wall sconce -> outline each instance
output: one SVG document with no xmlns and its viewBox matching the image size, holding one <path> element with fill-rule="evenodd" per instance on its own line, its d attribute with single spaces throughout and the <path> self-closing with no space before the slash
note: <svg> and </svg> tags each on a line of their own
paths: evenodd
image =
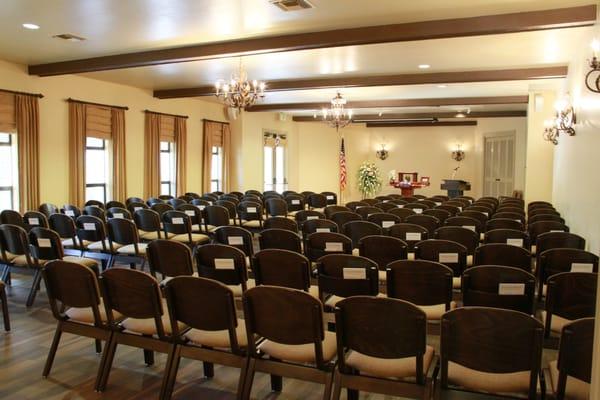
<svg viewBox="0 0 600 400">
<path fill-rule="evenodd" d="M 377 151 L 376 150 L 376 155 L 380 160 L 384 160 L 388 158 L 389 153 L 385 148 L 385 144 L 381 144 L 381 149 Z"/>
<path fill-rule="evenodd" d="M 452 159 L 458 162 L 462 161 L 465 157 L 465 153 L 462 149 L 461 151 L 461 146 L 462 145 L 458 144 L 456 150 L 452 151 L 451 155 Z"/>
<path fill-rule="evenodd" d="M 593 58 L 589 61 L 590 71 L 586 75 L 585 80 L 585 84 L 587 88 L 591 91 L 596 93 L 600 93 L 600 62 L 597 57 L 597 55 L 600 50 L 600 43 L 597 39 L 593 40 L 591 45 L 593 52 Z M 595 80 L 591 77 L 595 74 Z"/>
<path fill-rule="evenodd" d="M 567 100 L 558 100 L 555 106 L 556 110 L 556 114 L 554 119 L 544 121 L 544 127 L 543 138 L 548 141 L 552 142 L 556 146 L 558 143 L 558 138 L 561 133 L 566 134 L 573 137 L 576 133 L 574 127 L 576 123 L 576 116 L 574 110 Z"/>
</svg>

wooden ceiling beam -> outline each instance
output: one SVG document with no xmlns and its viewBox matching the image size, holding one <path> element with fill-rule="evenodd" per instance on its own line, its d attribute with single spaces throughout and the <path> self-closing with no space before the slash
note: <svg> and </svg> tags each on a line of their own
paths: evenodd
<svg viewBox="0 0 600 400">
<path fill-rule="evenodd" d="M 434 122 L 427 121 L 419 122 L 421 121 L 409 122 L 405 123 L 399 122 L 385 122 L 367 123 L 365 127 L 370 128 L 405 127 L 430 127 L 453 126 L 473 126 L 477 125 L 477 121 L 473 120 L 467 120 L 465 121 L 432 121 Z"/>
<path fill-rule="evenodd" d="M 356 121 L 379 122 L 392 122 L 398 120 L 410 120 L 426 118 L 437 118 L 441 119 L 450 118 L 456 118 L 456 112 L 434 112 L 430 113 L 398 113 L 384 114 L 380 116 L 376 114 L 355 114 L 352 119 Z M 467 115 L 467 118 L 494 118 L 517 117 L 527 117 L 527 111 L 523 110 L 511 110 L 509 111 L 473 111 Z M 323 120 L 321 115 L 317 115 L 317 119 L 312 116 L 293 116 L 292 120 L 296 122 L 320 122 Z"/>
<path fill-rule="evenodd" d="M 428 84 L 443 84 L 502 81 L 561 78 L 568 76 L 568 66 L 553 66 L 551 67 L 541 67 L 493 70 L 467 71 L 386 75 L 343 77 L 338 76 L 323 78 L 315 78 L 267 81 L 267 92 L 316 89 L 363 87 L 411 85 Z M 154 90 L 154 97 L 162 99 L 208 96 L 215 95 L 215 87 L 211 85 L 189 88 Z"/>
<path fill-rule="evenodd" d="M 199 44 L 188 46 L 112 55 L 28 66 L 30 75 L 50 76 L 146 66 L 211 59 L 291 51 L 358 45 L 461 37 L 511 33 L 586 26 L 594 25 L 596 18 L 596 4 L 584 6 L 515 13 L 448 19 L 321 31 L 244 39 Z"/>
<path fill-rule="evenodd" d="M 475 97 L 445 98 L 413 99 L 373 100 L 348 102 L 346 108 L 356 109 L 367 108 L 384 108 L 407 107 L 424 107 L 453 106 L 457 105 L 464 106 L 499 104 L 528 104 L 528 95 L 522 96 L 509 96 Z M 299 110 L 309 110 L 318 111 L 326 107 L 330 107 L 331 104 L 326 102 L 310 102 L 306 103 L 287 103 L 265 104 L 255 105 L 245 110 L 251 112 L 276 111 Z"/>
</svg>

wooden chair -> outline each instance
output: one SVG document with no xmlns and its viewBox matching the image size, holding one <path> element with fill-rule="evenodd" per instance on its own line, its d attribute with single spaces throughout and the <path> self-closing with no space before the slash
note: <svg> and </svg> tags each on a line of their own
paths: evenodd
<svg viewBox="0 0 600 400">
<path fill-rule="evenodd" d="M 271 229 L 275 228 L 276 229 L 281 229 L 290 231 L 294 233 L 298 233 L 298 225 L 295 220 L 286 217 L 280 216 L 276 216 L 274 217 L 270 217 L 265 220 L 263 224 L 263 230 Z"/>
<path fill-rule="evenodd" d="M 440 384 L 436 385 L 437 395 L 441 397 L 446 390 L 470 391 L 525 396 L 531 400 L 538 399 L 537 394 L 542 352 L 543 329 L 540 323 L 532 317 L 517 311 L 483 307 L 464 307 L 448 312 L 442 317 L 441 338 L 441 365 Z"/>
<path fill-rule="evenodd" d="M 438 209 L 446 211 L 452 215 L 450 216 L 454 216 L 460 212 L 461 212 L 461 208 L 450 204 L 442 203 L 442 204 L 435 207 L 435 209 Z"/>
<path fill-rule="evenodd" d="M 298 225 L 300 230 L 302 230 L 302 227 L 305 221 L 311 220 L 322 219 L 326 219 L 326 218 L 325 214 L 317 211 L 311 210 L 300 210 L 294 214 L 294 218 Z"/>
<path fill-rule="evenodd" d="M 380 202 L 380 200 L 371 198 L 366 198 L 361 200 L 362 203 L 366 203 L 369 206 L 373 206 L 378 203 Z"/>
<path fill-rule="evenodd" d="M 388 234 L 393 237 L 403 240 L 408 246 L 409 258 L 414 258 L 414 248 L 415 244 L 423 240 L 428 239 L 429 231 L 425 228 L 421 226 L 413 224 L 405 223 L 399 223 L 401 224 L 396 224 L 388 228 Z"/>
<path fill-rule="evenodd" d="M 559 215 L 553 214 L 535 214 L 528 218 L 528 223 L 532 224 L 533 223 L 543 221 L 555 221 L 564 224 L 565 222 L 564 218 L 560 217 Z"/>
<path fill-rule="evenodd" d="M 304 291 L 310 293 L 314 298 L 319 298 L 318 286 L 315 285 L 311 286 L 310 275 L 311 277 L 311 264 L 309 260 L 301 254 L 287 250 L 277 249 L 268 249 L 259 251 L 254 255 L 252 265 L 252 270 L 254 274 L 255 282 L 257 286 L 261 285 L 280 286 Z"/>
<path fill-rule="evenodd" d="M 343 232 L 343 226 L 347 223 L 353 221 L 361 221 L 364 219 L 358 213 L 346 211 L 341 211 L 343 212 L 338 212 L 333 214 L 330 219 L 338 225 L 338 232 Z"/>
<path fill-rule="evenodd" d="M 281 249 L 296 252 L 302 254 L 302 240 L 298 234 L 289 230 L 273 228 L 271 229 L 264 229 L 261 233 L 259 239 L 259 245 L 261 250 L 270 249 Z"/>
<path fill-rule="evenodd" d="M 344 235 L 339 233 L 329 232 L 315 232 L 308 236 L 305 243 L 304 254 L 311 262 L 316 262 L 321 257 L 325 255 L 339 253 L 348 254 L 352 254 L 352 243 L 351 239 Z"/>
<path fill-rule="evenodd" d="M 440 220 L 433 216 L 429 215 L 419 214 L 415 214 L 417 215 L 412 215 L 405 218 L 403 222 L 421 226 L 428 230 L 428 236 L 432 236 L 435 230 L 440 227 Z"/>
<path fill-rule="evenodd" d="M 2 276 L 0 280 L 6 282 L 10 282 L 11 275 L 11 271 L 14 267 L 25 268 L 31 268 L 35 270 L 31 288 L 26 303 L 27 308 L 32 306 L 34 301 L 42 278 L 41 273 L 41 269 L 36 267 L 36 265 L 30 254 L 28 235 L 24 228 L 14 225 L 4 224 L 0 226 L 0 249 L 2 252 L 2 262 L 5 266 Z"/>
<path fill-rule="evenodd" d="M 261 203 L 255 203 L 251 201 L 242 201 L 238 206 L 238 214 L 240 221 L 240 225 L 244 228 L 248 229 L 252 232 L 257 232 L 262 230 L 263 225 L 263 209 Z"/>
<path fill-rule="evenodd" d="M 370 205 L 366 202 L 360 201 L 353 201 L 345 204 L 345 206 L 354 212 L 355 212 L 358 207 L 366 207 Z"/>
<path fill-rule="evenodd" d="M 19 226 L 25 229 L 25 224 L 22 215 L 18 211 L 6 209 L 0 212 L 0 224 L 9 224 Z"/>
<path fill-rule="evenodd" d="M 147 243 L 141 243 L 137 228 L 134 222 L 126 219 L 112 219 L 107 221 L 107 229 L 110 252 L 113 256 L 110 268 L 114 263 L 116 258 L 120 258 L 123 261 L 129 263 L 131 267 L 135 267 L 135 264 L 139 262 L 142 271 L 146 262 L 146 253 Z"/>
<path fill-rule="evenodd" d="M 483 229 L 486 225 L 488 221 L 488 216 L 482 212 L 478 211 L 477 211 L 466 210 L 461 212 L 456 215 L 458 217 L 465 217 L 472 218 L 478 221 Z"/>
<path fill-rule="evenodd" d="M 59 235 L 61 239 L 61 243 L 63 247 L 67 249 L 71 249 L 75 250 L 80 248 L 79 244 L 77 240 L 77 229 L 75 224 L 75 220 L 71 217 L 64 214 L 57 213 L 53 214 L 49 217 L 49 227 Z"/>
<path fill-rule="evenodd" d="M 211 205 L 205 206 L 201 212 L 203 217 L 203 229 L 205 233 L 212 234 L 218 228 L 224 226 L 236 225 L 235 219 L 232 221 L 231 215 L 227 207 L 220 205 Z"/>
<path fill-rule="evenodd" d="M 106 213 L 106 215 L 107 219 L 116 218 L 122 218 L 130 220 L 133 220 L 132 216 L 129 211 L 125 208 L 117 207 L 110 207 L 112 208 L 107 208 Z"/>
<path fill-rule="evenodd" d="M 504 211 L 500 210 L 501 211 L 497 211 L 492 217 L 491 220 L 498 219 L 507 219 L 524 224 L 525 222 L 525 216 L 521 213 L 512 212 L 508 211 Z"/>
<path fill-rule="evenodd" d="M 93 259 L 75 256 L 65 256 L 65 252 L 59 234 L 52 230 L 47 228 L 36 227 L 32 229 L 28 234 L 30 254 L 35 269 L 41 271 L 47 262 L 54 260 L 62 260 L 77 263 L 85 266 L 93 270 L 98 273 L 99 271 L 97 261 Z"/>
<path fill-rule="evenodd" d="M 559 335 L 566 324 L 580 318 L 595 317 L 595 312 L 598 274 L 585 272 L 566 272 L 556 274 L 550 277 L 547 282 L 546 306 L 546 310 L 541 312 L 541 317 L 544 322 L 544 334 L 545 338 L 549 338 L 552 334 Z"/>
<path fill-rule="evenodd" d="M 134 216 L 137 211 L 140 210 L 145 209 L 149 209 L 149 206 L 144 202 L 129 202 L 131 203 L 127 203 L 127 207 L 126 207 L 132 216 Z"/>
<path fill-rule="evenodd" d="M 97 205 L 88 205 L 83 208 L 83 215 L 93 216 L 105 222 L 106 222 L 106 212 L 104 208 Z"/>
<path fill-rule="evenodd" d="M 43 203 L 38 207 L 38 211 L 41 212 L 48 218 L 51 214 L 58 213 L 59 211 L 58 207 L 56 205 L 49 203 Z"/>
<path fill-rule="evenodd" d="M 429 239 L 417 243 L 414 247 L 415 259 L 422 260 L 426 260 L 440 263 L 452 269 L 453 273 L 453 289 L 460 289 L 461 285 L 461 277 L 463 272 L 467 266 L 467 248 L 459 243 L 449 240 L 433 239 Z"/>
<path fill-rule="evenodd" d="M 544 372 L 552 394 L 556 400 L 572 399 L 585 400 L 590 399 L 590 386 L 592 374 L 592 358 L 594 341 L 594 318 L 583 318 L 570 323 L 564 326 L 562 330 L 558 356 L 558 360 L 550 362 L 548 368 Z"/>
<path fill-rule="evenodd" d="M 11 330 L 9 313 L 7 299 L 5 287 L 5 283 L 1 280 L 0 281 L 0 301 L 2 309 L 4 327 L 5 331 L 9 332 Z"/>
<path fill-rule="evenodd" d="M 161 202 L 162 203 L 155 203 L 150 206 L 150 208 L 158 213 L 161 217 L 162 219 L 162 214 L 166 213 L 165 212 L 174 210 L 174 207 L 169 204 Z"/>
<path fill-rule="evenodd" d="M 424 312 L 411 303 L 396 299 L 356 296 L 338 302 L 336 308 L 336 328 L 338 364 L 334 377 L 334 387 L 333 400 L 339 400 L 341 388 L 348 388 L 348 398 L 358 398 L 359 391 L 371 392 L 394 396 L 427 399 L 431 397 L 437 364 L 434 348 L 426 344 L 426 316 Z"/>
<path fill-rule="evenodd" d="M 404 205 L 403 204 L 403 208 L 407 209 L 411 209 L 417 214 L 422 214 L 425 209 L 431 208 L 425 204 L 422 204 L 422 202 L 412 202 Z"/>
<path fill-rule="evenodd" d="M 169 204 L 175 209 L 177 209 L 180 205 L 187 204 L 187 201 L 177 198 L 173 198 L 175 199 L 170 199 L 166 202 Z"/>
<path fill-rule="evenodd" d="M 438 219 L 440 223 L 440 226 L 444 224 L 446 219 L 450 218 L 452 215 L 447 211 L 442 209 L 434 208 L 430 208 L 423 211 L 424 216 L 425 215 L 432 216 Z"/>
<path fill-rule="evenodd" d="M 335 192 L 327 191 L 323 192 L 320 193 L 325 196 L 326 200 L 328 205 L 337 205 L 337 199 L 338 201 L 337 195 Z"/>
<path fill-rule="evenodd" d="M 383 212 L 383 209 L 373 206 L 367 206 L 363 207 L 357 207 L 354 212 L 361 216 L 362 220 L 367 220 L 370 215 Z"/>
<path fill-rule="evenodd" d="M 459 243 L 467 249 L 467 257 L 466 266 L 469 267 L 473 265 L 473 258 L 475 250 L 479 245 L 479 236 L 476 232 L 469 229 L 458 226 L 444 226 L 437 229 L 433 234 L 433 239 L 450 240 Z"/>
<path fill-rule="evenodd" d="M 485 232 L 492 230 L 501 229 L 508 229 L 520 231 L 524 231 L 524 227 L 522 223 L 516 220 L 507 218 L 493 218 L 488 220 L 485 226 Z"/>
<path fill-rule="evenodd" d="M 102 209 L 106 209 L 105 205 L 102 201 L 96 200 L 89 200 L 84 204 L 84 208 L 87 207 L 97 207 Z"/>
<path fill-rule="evenodd" d="M 125 209 L 127 208 L 126 204 L 123 203 L 119 201 L 113 200 L 112 201 L 108 201 L 105 206 L 107 210 L 111 208 L 116 208 L 114 207 Z"/>
<path fill-rule="evenodd" d="M 327 198 L 325 195 L 313 193 L 308 196 L 306 200 L 307 206 L 308 204 L 309 209 L 314 210 L 316 210 L 322 212 L 324 208 L 328 205 L 329 205 Z"/>
<path fill-rule="evenodd" d="M 582 250 L 574 248 L 555 248 L 546 250 L 539 254 L 537 266 L 538 286 L 538 300 L 541 300 L 547 290 L 545 286 L 548 279 L 555 274 L 565 272 L 589 272 L 598 273 L 599 256 L 592 253 Z"/>
<path fill-rule="evenodd" d="M 100 286 L 102 291 L 108 326 L 113 333 L 103 351 L 100 370 L 96 380 L 95 390 L 101 392 L 105 390 L 109 377 L 117 347 L 121 344 L 143 349 L 144 353 L 144 360 L 147 365 L 154 365 L 154 352 L 169 353 L 172 330 L 171 322 L 162 297 L 158 282 L 150 275 L 140 271 L 120 268 L 106 270 L 100 277 Z"/>
<path fill-rule="evenodd" d="M 485 232 L 483 243 L 486 244 L 490 244 L 494 243 L 499 244 L 507 244 L 522 247 L 529 251 L 531 249 L 531 245 L 530 238 L 528 233 L 522 230 L 508 229 L 495 229 Z"/>
<path fill-rule="evenodd" d="M 158 239 L 171 237 L 172 235 L 168 234 L 165 237 L 162 228 L 160 214 L 152 209 L 145 209 L 141 208 L 134 212 L 133 217 L 135 223 L 138 230 L 138 234 L 141 240 L 146 241 L 150 241 Z"/>
<path fill-rule="evenodd" d="M 532 316 L 535 311 L 535 277 L 530 273 L 519 268 L 491 265 L 471 267 L 465 271 L 462 276 L 462 286 L 463 302 L 464 306 L 479 306 L 508 309 L 523 312 Z"/>
<path fill-rule="evenodd" d="M 254 281 L 248 279 L 248 268 L 245 254 L 240 250 L 232 246 L 217 244 L 208 244 L 197 247 L 195 254 L 196 265 L 199 276 L 216 280 L 224 284 L 233 291 L 235 297 L 240 298 L 245 291 L 250 287 L 254 286 Z"/>
<path fill-rule="evenodd" d="M 161 388 L 160 399 L 171 399 L 181 358 L 186 358 L 202 361 L 204 366 L 204 374 L 208 379 L 214 376 L 213 363 L 240 369 L 237 394 L 240 399 L 244 387 L 247 361 L 246 352 L 248 341 L 244 321 L 237 319 L 233 291 L 221 283 L 213 280 L 198 277 L 180 276 L 167 281 L 164 289 L 169 311 L 172 341 Z M 181 329 L 182 324 L 187 328 Z"/>
<path fill-rule="evenodd" d="M 359 295 L 365 295 L 376 296 L 379 292 L 378 279 L 378 267 L 375 262 L 364 257 L 344 254 L 334 254 L 321 257 L 317 262 L 317 268 L 319 287 L 319 297 L 328 311 L 333 310 L 337 302 L 344 298 Z"/>
<path fill-rule="evenodd" d="M 157 273 L 161 273 L 161 279 L 165 279 L 180 276 L 188 276 L 193 274 L 193 268 L 192 255 L 189 247 L 182 243 L 163 239 L 158 239 L 149 243 L 146 251 L 150 272 L 153 277 L 157 279 Z"/>
<path fill-rule="evenodd" d="M 70 204 L 66 204 L 61 208 L 60 213 L 64 214 L 70 217 L 74 220 L 76 220 L 82 213 L 79 207 Z M 48 218 L 50 218 L 49 215 Z"/>
<path fill-rule="evenodd" d="M 217 243 L 232 246 L 240 250 L 245 254 L 247 267 L 250 268 L 250 259 L 254 253 L 252 233 L 248 230 L 241 227 L 229 226 L 223 226 L 215 230 L 214 235 L 214 241 Z"/>
<path fill-rule="evenodd" d="M 99 259 L 102 263 L 102 268 L 106 269 L 112 264 L 114 255 L 111 250 L 109 241 L 106 234 L 106 228 L 104 222 L 97 218 L 92 216 L 82 215 L 75 220 L 77 238 L 82 250 L 81 254 L 88 258 Z M 117 243 L 113 243 L 113 250 L 121 246 Z"/>
<path fill-rule="evenodd" d="M 287 207 L 287 203 L 284 199 L 272 197 L 265 200 L 265 209 L 267 217 L 273 217 L 278 216 L 283 217 L 287 217 L 288 211 Z"/>
<path fill-rule="evenodd" d="M 545 233 L 554 232 L 569 232 L 569 227 L 559 222 L 553 221 L 541 221 L 528 225 L 528 232 L 530 236 L 532 244 L 532 253 L 533 255 L 537 254 L 537 249 L 535 245 L 538 236 Z"/>
<path fill-rule="evenodd" d="M 134 197 L 128 197 L 125 201 L 126 205 L 128 205 L 132 203 L 144 203 L 144 201 L 142 198 L 133 196 Z"/>
<path fill-rule="evenodd" d="M 377 263 L 379 271 L 379 281 L 385 281 L 386 277 L 386 269 L 388 264 L 394 261 L 401 260 L 406 260 L 408 256 L 408 246 L 403 240 L 391 236 L 374 235 L 361 238 L 359 242 L 359 255 L 367 258 Z"/>
<path fill-rule="evenodd" d="M 456 304 L 452 299 L 452 283 L 453 271 L 448 267 L 437 262 L 422 260 L 400 260 L 389 264 L 387 270 L 387 296 L 411 302 L 421 309 L 427 316 L 427 321 L 439 321 L 445 312 L 455 308 Z"/>
<path fill-rule="evenodd" d="M 336 205 L 329 205 L 324 208 L 324 213 L 327 219 L 331 219 L 332 215 L 338 212 L 349 212 L 353 211 L 349 208 L 344 206 Z"/>
<path fill-rule="evenodd" d="M 199 233 L 193 233 L 192 220 L 188 214 L 182 211 L 178 211 L 168 211 L 162 214 L 162 218 L 163 228 L 165 236 L 170 234 L 169 240 L 180 242 L 186 244 L 192 248 L 197 245 L 207 243 L 211 240 L 207 235 Z"/>
<path fill-rule="evenodd" d="M 494 207 L 488 204 L 482 203 L 481 203 L 469 206 L 464 209 L 464 212 L 468 212 L 470 211 L 483 213 L 488 220 L 494 212 L 495 208 Z"/>
<path fill-rule="evenodd" d="M 342 227 L 342 233 L 351 239 L 352 243 L 353 249 L 358 249 L 358 246 L 360 239 L 366 236 L 377 235 L 382 235 L 383 232 L 381 227 L 374 223 L 366 221 L 352 221 L 345 223 Z"/>
<path fill-rule="evenodd" d="M 492 243 L 482 245 L 476 249 L 474 257 L 474 266 L 481 265 L 495 265 L 508 266 L 520 268 L 528 272 L 531 272 L 531 253 L 524 248 L 513 245 Z"/>
<path fill-rule="evenodd" d="M 482 234 L 484 225 L 478 220 L 470 217 L 464 216 L 454 216 L 449 218 L 445 222 L 445 226 L 459 226 L 473 231 L 480 235 Z"/>
<path fill-rule="evenodd" d="M 567 248 L 585 250 L 586 242 L 584 238 L 575 234 L 567 232 L 549 232 L 538 235 L 535 243 L 536 247 L 537 260 L 540 254 L 547 250 L 555 248 Z"/>
<path fill-rule="evenodd" d="M 386 229 L 397 223 L 401 223 L 402 219 L 396 215 L 384 212 L 372 214 L 368 216 L 367 221 L 375 224 L 382 228 L 383 232 L 388 230 Z"/>
<path fill-rule="evenodd" d="M 23 216 L 23 226 L 26 231 L 28 231 L 36 227 L 41 227 L 48 228 L 49 226 L 48 220 L 46 216 L 42 213 L 37 211 L 26 211 Z"/>
<path fill-rule="evenodd" d="M 323 331 L 323 311 L 321 302 L 305 292 L 293 289 L 269 286 L 260 286 L 247 290 L 243 299 L 246 330 L 248 337 L 248 367 L 242 399 L 246 400 L 250 398 L 255 372 L 263 372 L 271 374 L 271 390 L 278 392 L 282 390 L 282 376 L 325 384 L 323 399 L 327 400 L 331 397 L 333 362 L 336 355 L 336 339 L 334 333 Z M 254 341 L 255 335 L 264 339 L 258 347 Z M 275 314 L 279 318 L 272 318 Z"/>
<path fill-rule="evenodd" d="M 205 228 L 204 221 L 206 213 L 204 209 L 200 209 L 200 207 L 189 203 L 185 203 L 180 205 L 175 210 L 184 213 L 189 216 L 191 226 L 191 230 L 193 234 L 208 234 Z"/>
<path fill-rule="evenodd" d="M 57 321 L 57 325 L 52 343 L 50 347 L 42 375 L 48 378 L 63 333 L 69 333 L 95 339 L 97 353 L 101 353 L 101 346 L 100 341 L 108 341 L 112 334 L 107 325 L 107 319 L 98 284 L 97 272 L 81 264 L 60 260 L 48 262 L 42 273 L 52 313 Z M 99 367 L 99 372 L 103 369 L 103 359 Z M 120 317 L 120 313 L 115 316 Z"/>
<path fill-rule="evenodd" d="M 288 210 L 288 215 L 295 216 L 297 212 L 305 210 L 306 205 L 305 201 L 304 196 L 299 194 L 289 193 L 284 196 L 284 199 L 286 202 Z"/>
</svg>

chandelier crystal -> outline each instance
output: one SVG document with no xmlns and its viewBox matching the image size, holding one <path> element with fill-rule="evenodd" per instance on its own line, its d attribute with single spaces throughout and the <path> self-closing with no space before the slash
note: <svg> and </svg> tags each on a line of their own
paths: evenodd
<svg viewBox="0 0 600 400">
<path fill-rule="evenodd" d="M 233 73 L 229 81 L 219 80 L 215 83 L 216 93 L 216 97 L 220 99 L 229 107 L 241 110 L 254 104 L 265 96 L 264 92 L 266 86 L 265 82 L 254 80 L 249 82 L 246 71 L 243 68 L 241 59 L 240 59 L 238 75 Z"/>
<path fill-rule="evenodd" d="M 341 95 L 339 91 L 337 94 L 331 101 L 331 106 L 329 109 L 323 108 L 322 112 L 323 116 L 323 120 L 328 123 L 328 125 L 337 129 L 343 128 L 352 122 L 352 109 L 344 109 L 347 102 Z"/>
</svg>

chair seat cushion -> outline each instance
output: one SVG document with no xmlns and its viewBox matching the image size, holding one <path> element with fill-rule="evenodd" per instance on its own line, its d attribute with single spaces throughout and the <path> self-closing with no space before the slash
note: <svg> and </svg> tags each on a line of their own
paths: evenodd
<svg viewBox="0 0 600 400">
<path fill-rule="evenodd" d="M 128 245 L 122 246 L 117 249 L 117 253 L 121 254 L 130 255 L 135 255 L 136 253 L 134 244 L 130 244 Z M 137 245 L 139 254 L 141 255 L 145 255 L 146 253 L 147 243 L 138 243 Z"/>
<path fill-rule="evenodd" d="M 205 243 L 209 241 L 210 241 L 210 239 L 207 235 L 203 234 L 195 233 L 191 233 L 191 239 L 192 243 Z M 169 239 L 177 242 L 188 243 L 190 239 L 190 236 L 187 234 L 180 234 L 172 237 Z"/>
<path fill-rule="evenodd" d="M 254 228 L 260 228 L 261 226 L 261 221 L 257 220 L 252 220 L 250 221 L 243 221 L 242 224 L 243 227 Z"/>
<path fill-rule="evenodd" d="M 473 265 L 473 255 L 467 255 L 466 266 L 468 267 L 472 267 Z"/>
<path fill-rule="evenodd" d="M 426 313 L 428 320 L 440 320 L 442 316 L 446 311 L 445 304 L 439 304 L 437 305 L 418 305 L 416 306 Z M 456 309 L 456 302 L 452 301 L 450 304 L 450 310 Z"/>
<path fill-rule="evenodd" d="M 354 256 L 358 256 L 360 255 L 359 250 L 358 248 L 353 248 L 352 251 L 352 255 Z"/>
<path fill-rule="evenodd" d="M 127 331 L 131 333 L 145 335 L 156 335 L 157 333 L 156 326 L 154 318 L 143 319 L 131 318 L 127 318 L 121 322 L 121 326 Z M 167 311 L 167 304 L 163 299 L 163 310 L 164 312 L 161 319 L 165 334 L 170 335 L 172 331 L 169 315 Z M 178 322 L 178 326 L 180 330 L 184 328 L 185 324 Z"/>
<path fill-rule="evenodd" d="M 450 384 L 471 390 L 502 394 L 517 393 L 527 393 L 529 389 L 530 371 L 525 371 L 509 373 L 490 373 L 474 370 L 453 362 L 448 362 L 448 379 Z"/>
<path fill-rule="evenodd" d="M 15 255 L 13 254 L 7 253 L 7 257 L 10 263 L 16 266 L 27 266 L 30 264 L 28 264 L 26 255 Z M 45 263 L 45 260 L 38 260 L 38 263 L 42 265 Z M 10 254 L 10 258 L 9 255 Z"/>
<path fill-rule="evenodd" d="M 67 256 L 63 257 L 63 261 L 66 261 L 76 263 L 88 267 L 92 268 L 97 266 L 97 261 L 93 259 L 81 257 L 73 256 Z"/>
<path fill-rule="evenodd" d="M 274 358 L 290 362 L 305 363 L 315 363 L 315 348 L 313 343 L 294 345 L 283 344 L 269 340 L 265 340 L 259 347 L 262 352 Z M 323 354 L 323 358 L 325 362 L 331 361 L 335 357 L 337 349 L 336 344 L 336 338 L 335 333 L 326 331 L 322 344 Z"/>
<path fill-rule="evenodd" d="M 378 273 L 378 278 L 380 282 L 385 282 L 387 278 L 387 272 L 384 270 L 379 270 Z"/>
<path fill-rule="evenodd" d="M 138 232 L 140 239 L 147 240 L 155 240 L 160 238 L 164 238 L 165 233 L 161 231 L 160 236 L 157 231 L 148 231 L 138 230 Z M 175 235 L 168 233 L 166 238 L 170 238 Z"/>
<path fill-rule="evenodd" d="M 242 286 L 241 284 L 239 285 L 227 285 L 227 287 L 233 291 L 234 297 L 242 297 L 243 292 L 242 290 Z M 255 287 L 255 283 L 254 279 L 248 279 L 247 283 L 246 281 L 247 289 L 254 287 Z"/>
<path fill-rule="evenodd" d="M 397 359 L 388 359 L 369 356 L 352 350 L 346 360 L 347 365 L 359 371 L 361 375 L 384 378 L 404 378 L 415 377 L 416 373 L 416 357 L 409 357 Z M 426 345 L 426 350 L 423 356 L 423 372 L 426 373 L 429 368 L 435 352 L 433 347 Z"/>
<path fill-rule="evenodd" d="M 189 339 L 193 343 L 197 345 L 201 345 L 214 348 L 227 349 L 231 347 L 230 342 L 229 333 L 227 330 L 213 331 L 208 331 L 196 329 L 191 329 L 190 331 L 186 332 L 185 337 Z M 236 335 L 239 348 L 240 347 L 247 347 L 247 338 L 244 320 L 238 320 L 238 325 L 236 329 Z"/>
<path fill-rule="evenodd" d="M 531 255 L 536 255 L 537 251 L 535 250 L 537 250 L 537 246 L 534 244 L 535 245 L 531 245 Z"/>
<path fill-rule="evenodd" d="M 461 287 L 461 277 L 453 277 L 453 289 L 460 289 Z"/>
<path fill-rule="evenodd" d="M 565 393 L 565 398 L 568 400 L 588 400 L 590 395 L 590 384 L 586 382 L 571 376 L 567 376 L 567 379 Z M 549 363 L 549 369 L 551 380 L 551 384 L 552 390 L 555 394 L 557 392 L 558 384 L 559 372 L 557 366 L 557 361 L 553 361 Z"/>
<path fill-rule="evenodd" d="M 74 241 L 71 237 L 71 239 L 67 239 L 61 240 L 62 246 L 66 248 L 69 247 L 75 247 Z"/>
<path fill-rule="evenodd" d="M 69 320 L 80 323 L 94 325 L 94 319 L 93 312 L 91 307 L 85 307 L 81 308 L 75 307 L 70 307 L 65 313 Z M 98 306 L 99 308 L 99 312 L 102 322 L 106 322 L 107 318 L 105 308 L 102 302 Z M 113 310 L 113 316 L 115 319 L 119 319 L 123 316 L 121 314 Z"/>
<path fill-rule="evenodd" d="M 102 241 L 95 242 L 83 241 L 83 243 L 84 247 L 92 251 L 102 251 L 103 249 L 102 245 Z M 107 250 L 108 251 L 110 251 L 110 247 L 109 240 L 105 238 L 104 243 Z M 123 246 L 115 242 L 113 242 L 113 249 L 118 250 L 118 249 Z"/>
<path fill-rule="evenodd" d="M 552 317 L 550 330 L 554 333 L 560 335 L 564 326 L 569 323 L 573 321 L 559 316 L 553 313 Z M 541 310 L 541 315 L 542 323 L 546 324 L 545 323 L 546 319 L 546 315 L 547 315 L 545 310 Z"/>
</svg>

